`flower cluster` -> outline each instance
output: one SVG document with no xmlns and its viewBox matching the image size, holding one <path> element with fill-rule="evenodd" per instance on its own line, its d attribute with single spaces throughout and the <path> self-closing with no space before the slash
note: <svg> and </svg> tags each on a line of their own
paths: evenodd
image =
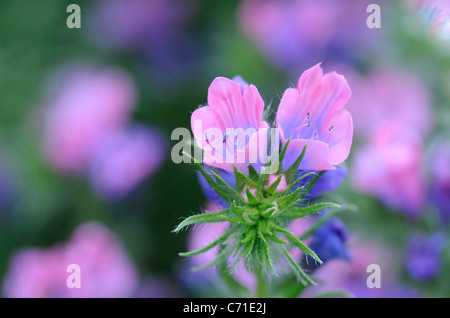
<svg viewBox="0 0 450 318">
<path fill-rule="evenodd" d="M 137 100 L 135 85 L 128 75 L 116 68 L 98 68 L 82 64 L 70 66 L 52 77 L 50 81 L 53 90 L 49 95 L 45 111 L 44 138 L 43 147 L 47 160 L 56 170 L 69 174 L 83 174 L 87 176 L 97 194 L 102 198 L 108 200 L 117 200 L 123 198 L 161 165 L 165 154 L 165 144 L 161 133 L 156 129 L 130 123 L 132 111 Z"/>
<path fill-rule="evenodd" d="M 224 210 L 194 215 L 186 218 L 174 229 L 175 233 L 192 224 L 224 223 L 226 228 L 217 238 L 196 250 L 179 254 L 183 256 L 198 255 L 219 248 L 216 257 L 202 268 L 214 265 L 223 270 L 231 272 L 243 263 L 246 269 L 259 277 L 263 274 L 278 273 L 287 265 L 304 286 L 315 283 L 305 272 L 293 256 L 294 250 L 298 248 L 316 263 L 321 264 L 322 260 L 304 241 L 331 217 L 341 205 L 325 202 L 312 202 L 307 198 L 321 176 L 327 173 L 332 178 L 337 166 L 343 162 L 349 154 L 352 142 L 353 128 L 351 115 L 344 107 L 351 95 L 350 89 L 344 77 L 334 72 L 325 74 L 319 64 L 302 73 L 296 88 L 289 88 L 284 92 L 272 127 L 280 135 L 268 144 L 261 143 L 272 132 L 266 115 L 270 112 L 270 107 L 265 109 L 263 101 L 255 85 L 249 85 L 238 77 L 233 79 L 215 78 L 208 91 L 208 105 L 199 108 L 192 115 L 191 122 L 197 147 L 203 148 L 203 165 L 195 159 L 191 158 L 198 168 L 206 194 L 222 206 Z M 293 222 L 325 209 L 331 210 L 299 238 L 289 228 Z M 270 150 L 269 160 L 249 160 L 260 152 L 266 153 Z M 239 133 L 231 135 L 229 129 L 246 131 L 249 127 L 253 130 L 246 137 Z M 327 180 L 323 185 L 324 190 L 330 190 L 331 181 Z M 222 138 L 216 133 L 211 134 L 212 129 L 222 134 Z M 266 166 L 278 168 L 265 171 Z M 336 173 L 337 178 L 341 180 L 342 173 Z M 318 195 L 321 189 L 315 189 Z"/>
</svg>

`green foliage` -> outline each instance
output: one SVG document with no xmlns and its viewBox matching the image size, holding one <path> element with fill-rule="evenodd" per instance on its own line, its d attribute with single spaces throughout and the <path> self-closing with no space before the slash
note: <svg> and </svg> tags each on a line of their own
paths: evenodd
<svg viewBox="0 0 450 318">
<path fill-rule="evenodd" d="M 230 204 L 229 208 L 218 212 L 193 215 L 185 219 L 175 228 L 174 232 L 178 232 L 189 225 L 207 223 L 228 222 L 229 226 L 225 233 L 209 244 L 197 250 L 179 254 L 186 257 L 203 253 L 217 246 L 221 247 L 216 259 L 196 270 L 211 266 L 218 266 L 223 269 L 228 267 L 228 260 L 234 257 L 234 262 L 229 270 L 233 271 L 242 260 L 248 270 L 257 274 L 266 273 L 278 274 L 279 259 L 282 258 L 298 279 L 303 286 L 316 284 L 292 257 L 289 249 L 297 248 L 321 264 L 320 258 L 305 243 L 286 228 L 290 221 L 307 216 L 325 209 L 338 209 L 340 205 L 333 203 L 318 203 L 311 205 L 304 199 L 322 173 L 308 173 L 296 179 L 298 168 L 306 152 L 306 145 L 295 163 L 285 171 L 284 175 L 289 183 L 286 189 L 277 190 L 283 176 L 279 175 L 275 182 L 267 187 L 268 175 L 258 173 L 252 166 L 248 164 L 248 176 L 234 167 L 234 172 L 236 180 L 236 189 L 227 184 L 212 167 L 211 172 L 212 176 L 207 173 L 203 166 L 192 157 L 186 154 L 198 168 L 209 184 L 217 193 Z M 300 181 L 311 174 L 316 174 L 307 184 L 294 190 L 294 186 Z M 288 141 L 274 160 L 282 160 L 288 145 Z M 308 236 L 314 232 L 310 231 Z"/>
</svg>

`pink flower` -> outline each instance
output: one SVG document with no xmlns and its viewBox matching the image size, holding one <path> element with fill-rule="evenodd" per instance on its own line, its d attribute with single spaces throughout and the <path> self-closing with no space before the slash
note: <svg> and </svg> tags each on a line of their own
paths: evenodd
<svg viewBox="0 0 450 318">
<path fill-rule="evenodd" d="M 260 158 L 260 154 L 265 154 L 267 149 L 266 134 L 269 127 L 263 118 L 264 103 L 255 85 L 249 85 L 237 78 L 236 81 L 221 77 L 217 77 L 211 84 L 208 90 L 208 106 L 201 107 L 194 111 L 191 118 L 191 125 L 197 145 L 204 150 L 203 162 L 208 165 L 223 169 L 229 172 L 233 172 L 233 163 L 240 170 L 245 171 L 248 163 L 257 164 Z"/>
<path fill-rule="evenodd" d="M 276 119 L 277 126 L 280 130 L 280 138 L 283 144 L 290 139 L 289 145 L 283 163 L 283 168 L 288 168 L 297 158 L 306 144 L 307 146 L 305 156 L 300 165 L 299 170 L 330 170 L 335 169 L 335 165 L 342 163 L 348 156 L 351 148 L 353 132 L 352 118 L 349 112 L 343 108 L 351 96 L 351 91 L 344 77 L 334 72 L 323 75 L 322 67 L 318 64 L 303 73 L 299 80 L 297 88 L 289 88 L 285 91 L 280 103 Z"/>
<path fill-rule="evenodd" d="M 165 145 L 163 137 L 158 131 L 138 126 L 134 126 L 125 130 L 119 131 L 110 135 L 100 144 L 93 157 L 90 167 L 90 180 L 96 192 L 102 197 L 109 200 L 118 200 L 124 197 L 140 184 L 144 179 L 156 171 L 162 163 L 165 155 Z"/>
<path fill-rule="evenodd" d="M 40 250 L 32 248 L 21 251 L 14 256 L 4 283 L 3 292 L 6 297 L 128 297 L 132 296 L 138 285 L 138 275 L 131 261 L 112 232 L 101 225 L 96 223 L 88 223 L 79 227 L 73 235 L 69 243 L 44 250 Z M 71 263 L 80 266 L 81 288 L 68 288 L 66 283 L 70 273 L 65 272 Z"/>
<path fill-rule="evenodd" d="M 70 173 L 79 173 L 85 170 L 95 150 L 106 135 L 120 128 L 129 120 L 136 98 L 136 92 L 132 80 L 118 69 L 110 68 L 102 68 L 98 69 L 83 65 L 77 65 L 58 75 L 54 80 L 53 85 L 59 86 L 49 102 L 46 112 L 45 122 L 44 151 L 50 163 L 58 170 Z"/>
<path fill-rule="evenodd" d="M 359 150 L 356 154 L 353 170 L 353 181 L 355 189 L 371 194 L 383 201 L 388 206 L 402 210 L 410 216 L 417 216 L 421 211 L 424 204 L 425 196 L 424 182 L 421 169 L 423 148 L 421 139 L 416 132 L 392 122 L 388 122 L 381 126 L 373 133 L 372 138 L 368 145 Z"/>
<path fill-rule="evenodd" d="M 349 102 L 347 107 L 352 114 L 355 129 L 360 137 L 367 137 L 380 125 L 387 120 L 392 120 L 411 129 L 418 131 L 421 135 L 425 135 L 431 130 L 433 122 L 430 97 L 426 88 L 418 77 L 412 74 L 408 74 L 401 70 L 384 67 L 381 67 L 370 71 L 365 78 L 351 70 L 345 70 L 346 77 L 351 85 L 353 95 Z"/>
</svg>

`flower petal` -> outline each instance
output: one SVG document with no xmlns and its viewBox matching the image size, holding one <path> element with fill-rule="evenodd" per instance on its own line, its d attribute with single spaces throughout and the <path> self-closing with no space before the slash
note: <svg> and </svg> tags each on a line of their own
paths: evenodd
<svg viewBox="0 0 450 318">
<path fill-rule="evenodd" d="M 291 140 L 288 146 L 283 162 L 283 169 L 288 169 L 295 161 L 300 155 L 305 145 L 307 145 L 305 155 L 301 163 L 300 162 L 299 170 L 316 170 L 320 171 L 327 170 L 331 170 L 335 169 L 331 163 L 329 158 L 330 152 L 328 144 L 317 140 L 311 140 L 297 139 L 295 140 Z"/>
<path fill-rule="evenodd" d="M 334 165 L 339 164 L 346 160 L 350 152 L 351 147 L 352 143 L 353 133 L 353 127 L 352 118 L 350 114 L 347 110 L 339 110 L 322 125 L 320 134 L 322 140 L 327 140 L 330 150 L 330 162 Z M 324 137 L 328 134 L 328 138 Z"/>
</svg>

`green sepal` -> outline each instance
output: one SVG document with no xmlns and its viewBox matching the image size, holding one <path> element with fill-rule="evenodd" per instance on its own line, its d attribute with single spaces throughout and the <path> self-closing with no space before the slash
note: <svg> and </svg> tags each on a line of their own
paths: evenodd
<svg viewBox="0 0 450 318">
<path fill-rule="evenodd" d="M 296 219 L 301 218 L 327 208 L 338 208 L 342 207 L 338 204 L 334 203 L 320 203 L 306 207 L 300 208 L 293 208 L 283 214 L 283 218 L 284 217 L 288 219 Z"/>
<path fill-rule="evenodd" d="M 323 263 L 321 259 L 317 256 L 317 254 L 313 251 L 305 244 L 296 237 L 289 231 L 275 225 L 272 225 L 276 231 L 277 231 L 283 234 L 293 245 L 297 247 L 306 254 L 310 256 L 320 264 L 322 264 Z"/>
<path fill-rule="evenodd" d="M 288 264 L 293 270 L 295 274 L 300 281 L 303 285 L 316 285 L 316 282 L 309 277 L 303 270 L 300 266 L 291 256 L 289 252 L 284 245 L 280 245 L 280 248 Z"/>
<path fill-rule="evenodd" d="M 196 165 L 202 175 L 208 183 L 221 198 L 228 202 L 232 202 L 234 198 L 234 195 L 231 195 L 231 193 L 227 191 L 218 185 L 213 179 L 206 171 L 200 162 L 199 162 L 193 157 L 189 154 L 185 152 L 183 152 L 183 154 L 190 158 L 192 162 Z"/>
<path fill-rule="evenodd" d="M 213 248 L 227 238 L 237 230 L 238 228 L 239 227 L 235 226 L 229 229 L 222 235 L 218 238 L 209 244 L 205 246 L 204 247 L 194 251 L 182 253 L 179 253 L 180 256 L 185 257 L 196 255 L 203 253 Z"/>
<path fill-rule="evenodd" d="M 242 172 L 237 169 L 236 166 L 233 165 L 234 175 L 235 173 L 236 184 L 236 188 L 239 193 L 241 192 L 246 184 L 252 187 L 256 188 L 257 187 L 257 183 L 251 179 Z"/>
<path fill-rule="evenodd" d="M 304 157 L 306 150 L 306 146 L 308 145 L 305 145 L 301 153 L 294 163 L 285 171 L 286 180 L 288 184 L 291 184 L 294 180 L 298 170 L 298 168 L 300 164 Z"/>
<path fill-rule="evenodd" d="M 230 211 L 229 209 L 217 212 L 212 212 L 199 214 L 191 216 L 183 220 L 183 221 L 172 231 L 176 233 L 178 232 L 183 228 L 190 225 L 195 224 L 215 223 L 220 222 L 227 221 Z"/>
<path fill-rule="evenodd" d="M 276 181 L 273 183 L 266 189 L 267 193 L 269 193 L 271 195 L 274 193 L 280 183 L 282 179 L 283 175 L 279 175 Z"/>
</svg>

